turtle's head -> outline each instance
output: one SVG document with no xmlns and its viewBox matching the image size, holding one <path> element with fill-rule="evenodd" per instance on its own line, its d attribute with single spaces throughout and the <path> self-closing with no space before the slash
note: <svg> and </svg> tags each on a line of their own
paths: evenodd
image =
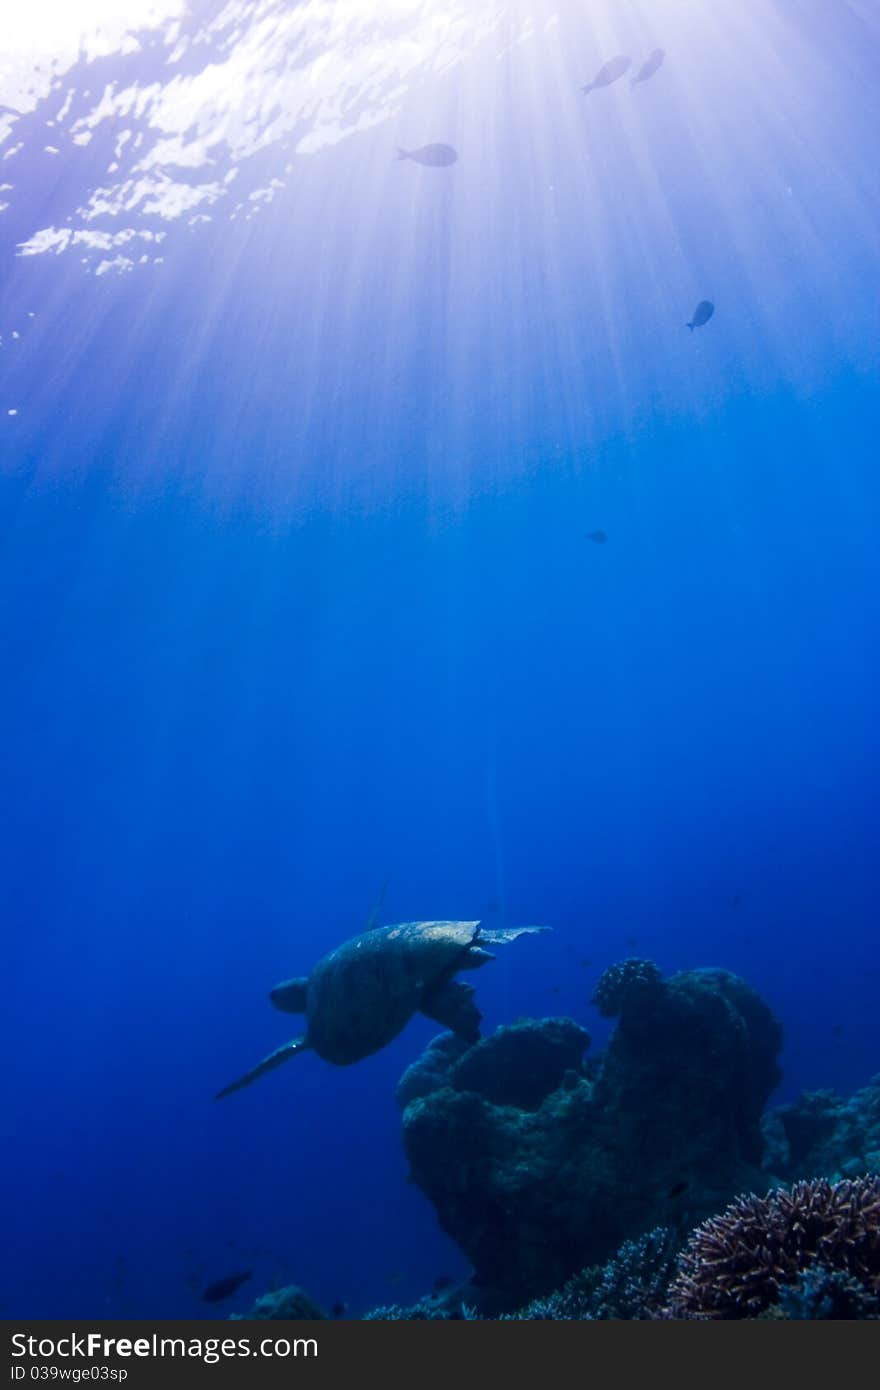
<svg viewBox="0 0 880 1390">
<path fill-rule="evenodd" d="M 307 1006 L 308 982 L 307 977 L 297 977 L 281 983 L 270 992 L 270 999 L 273 1005 L 280 1010 L 292 1013 L 305 1013 Z"/>
</svg>

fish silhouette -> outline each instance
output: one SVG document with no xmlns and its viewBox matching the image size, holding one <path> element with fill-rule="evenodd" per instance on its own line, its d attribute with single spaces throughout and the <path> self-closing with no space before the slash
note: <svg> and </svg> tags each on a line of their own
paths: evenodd
<svg viewBox="0 0 880 1390">
<path fill-rule="evenodd" d="M 224 1277 L 207 1286 L 202 1293 L 202 1300 L 206 1302 L 219 1302 L 231 1296 L 240 1287 L 252 1277 L 252 1270 L 235 1272 Z"/>
<path fill-rule="evenodd" d="M 586 534 L 586 538 L 597 544 L 605 544 L 608 539 L 607 533 L 603 530 L 596 530 Z"/>
<path fill-rule="evenodd" d="M 631 60 L 627 55 L 619 55 L 606 62 L 599 70 L 591 83 L 582 88 L 583 93 L 587 94 L 597 88 L 608 86 L 620 78 L 630 66 Z"/>
<path fill-rule="evenodd" d="M 707 323 L 714 313 L 715 307 L 713 303 L 709 301 L 701 301 L 696 307 L 694 312 L 692 321 L 686 325 L 692 332 L 694 328 L 700 327 Z"/>
<path fill-rule="evenodd" d="M 398 146 L 397 155 L 398 160 L 410 160 L 429 167 L 444 167 L 454 164 L 458 158 L 456 150 L 448 144 L 434 143 L 409 151 Z"/>
<path fill-rule="evenodd" d="M 649 80 L 657 71 L 663 63 L 665 58 L 665 51 L 659 48 L 652 51 L 632 80 L 631 86 Z"/>
</svg>

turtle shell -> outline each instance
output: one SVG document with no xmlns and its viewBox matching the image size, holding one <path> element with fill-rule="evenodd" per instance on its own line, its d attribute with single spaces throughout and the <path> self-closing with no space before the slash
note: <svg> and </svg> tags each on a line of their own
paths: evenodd
<svg viewBox="0 0 880 1390">
<path fill-rule="evenodd" d="M 478 934 L 478 922 L 410 922 L 371 930 L 345 942 L 318 962 L 309 977 L 307 1015 L 307 1042 L 326 1061 L 340 1065 L 351 1064 L 379 1050 L 399 1034 L 428 994 L 468 964 L 467 955 Z"/>
</svg>

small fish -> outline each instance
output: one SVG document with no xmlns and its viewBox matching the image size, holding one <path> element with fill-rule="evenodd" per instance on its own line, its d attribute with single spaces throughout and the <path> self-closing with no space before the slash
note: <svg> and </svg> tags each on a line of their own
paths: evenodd
<svg viewBox="0 0 880 1390">
<path fill-rule="evenodd" d="M 633 936 L 628 936 L 625 940 L 625 944 L 628 946 L 635 946 L 637 943 L 637 938 Z"/>
<path fill-rule="evenodd" d="M 657 71 L 663 63 L 665 58 L 665 51 L 659 48 L 652 51 L 632 80 L 631 86 L 649 80 Z"/>
<path fill-rule="evenodd" d="M 429 167 L 446 167 L 456 163 L 458 156 L 456 150 L 448 144 L 434 143 L 412 150 L 408 150 L 398 147 L 397 154 L 397 160 L 410 160 Z"/>
<path fill-rule="evenodd" d="M 252 1270 L 234 1272 L 208 1285 L 204 1290 L 201 1296 L 204 1302 L 219 1302 L 229 1297 L 234 1293 L 246 1282 L 252 1277 Z"/>
<path fill-rule="evenodd" d="M 599 70 L 591 83 L 584 86 L 582 90 L 585 95 L 595 89 L 608 86 L 620 78 L 630 67 L 631 59 L 624 55 L 619 55 L 606 62 Z"/>
<path fill-rule="evenodd" d="M 588 533 L 586 538 L 597 544 L 605 544 L 609 538 L 605 531 L 600 529 Z"/>
<path fill-rule="evenodd" d="M 550 992 L 556 995 L 560 994 L 560 988 L 558 985 L 550 986 Z"/>
<path fill-rule="evenodd" d="M 715 305 L 709 301 L 702 301 L 698 303 L 694 312 L 692 321 L 685 325 L 692 331 L 697 327 L 701 327 L 709 321 L 714 313 Z"/>
<path fill-rule="evenodd" d="M 587 968 L 591 967 L 593 963 L 592 958 L 583 958 L 580 962 L 581 968 Z"/>
<path fill-rule="evenodd" d="M 836 1037 L 840 1037 L 842 1030 L 842 1025 L 836 1024 L 831 1028 L 832 1035 Z"/>
<path fill-rule="evenodd" d="M 687 1181 L 679 1181 L 672 1186 L 666 1194 L 668 1199 L 673 1199 L 682 1195 L 688 1190 L 689 1184 Z"/>
<path fill-rule="evenodd" d="M 348 1309 L 347 1303 L 341 1300 L 333 1303 L 331 1310 L 331 1316 L 335 1318 L 342 1318 Z"/>
</svg>

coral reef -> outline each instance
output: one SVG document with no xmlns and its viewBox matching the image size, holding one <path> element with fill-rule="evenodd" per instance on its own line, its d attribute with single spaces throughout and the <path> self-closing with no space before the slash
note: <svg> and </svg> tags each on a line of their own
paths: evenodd
<svg viewBox="0 0 880 1390">
<path fill-rule="evenodd" d="M 673 1232 L 659 1227 L 635 1240 L 625 1241 L 616 1254 L 602 1266 L 594 1266 L 573 1277 L 559 1291 L 534 1301 L 521 1310 L 504 1317 L 519 1320 L 645 1320 L 659 1316 L 665 1301 L 667 1287 L 675 1271 L 677 1253 L 680 1242 Z"/>
<path fill-rule="evenodd" d="M 451 1084 L 458 1091 L 473 1091 L 496 1106 L 511 1106 L 528 1111 L 536 1111 L 547 1096 L 562 1086 L 568 1073 L 576 1080 L 581 1068 L 581 1058 L 592 1040 L 586 1030 L 569 1018 L 550 1018 L 542 1021 L 526 1020 L 502 1028 L 481 1043 L 466 1050 L 451 1069 Z"/>
<path fill-rule="evenodd" d="M 792 1320 L 857 1320 L 876 1319 L 880 1313 L 880 1298 L 854 1277 L 837 1270 L 831 1270 L 823 1265 L 815 1265 L 801 1274 L 795 1284 L 781 1289 L 778 1303 L 769 1311 L 769 1316 L 777 1316 Z"/>
<path fill-rule="evenodd" d="M 311 1298 L 306 1292 L 297 1286 L 290 1285 L 268 1293 L 258 1298 L 246 1314 L 230 1314 L 231 1320 L 267 1319 L 272 1320 L 324 1320 L 327 1315 Z"/>
<path fill-rule="evenodd" d="M 559 1290 L 532 1302 L 518 1311 L 501 1315 L 501 1320 L 604 1320 L 611 1319 L 644 1320 L 660 1315 L 669 1282 L 674 1274 L 680 1242 L 670 1230 L 658 1228 L 635 1240 L 625 1242 L 606 1264 L 580 1271 Z M 394 1305 L 377 1308 L 365 1315 L 367 1320 L 440 1320 L 481 1319 L 476 1307 L 463 1300 L 460 1288 L 448 1295 L 430 1296 L 409 1307 Z"/>
<path fill-rule="evenodd" d="M 473 1308 L 459 1299 L 453 1302 L 439 1300 L 433 1296 L 427 1296 L 414 1305 L 407 1307 L 396 1305 L 389 1305 L 376 1308 L 364 1315 L 364 1320 L 469 1320 L 478 1319 L 478 1315 Z"/>
<path fill-rule="evenodd" d="M 603 976 L 596 991 L 603 1010 L 620 1014 L 607 1050 L 589 1071 L 579 1059 L 589 1037 L 572 1019 L 525 1020 L 461 1051 L 438 1039 L 400 1082 L 404 1143 L 414 1180 L 435 1206 L 441 1226 L 470 1258 L 475 1272 L 466 1300 L 485 1313 L 507 1312 L 564 1285 L 577 1271 L 605 1262 L 622 1243 L 662 1224 L 683 1233 L 742 1191 L 769 1185 L 762 1168 L 761 1113 L 779 1075 L 776 1061 L 782 1031 L 767 1006 L 740 978 L 716 969 L 685 972 L 663 980 L 651 962 L 625 962 Z"/>
<path fill-rule="evenodd" d="M 396 1100 L 403 1110 L 413 1101 L 447 1084 L 447 1078 L 454 1063 L 470 1046 L 451 1033 L 444 1033 L 433 1039 L 418 1059 L 406 1069 L 396 1089 Z"/>
<path fill-rule="evenodd" d="M 880 1176 L 831 1183 L 824 1179 L 796 1183 L 789 1192 L 777 1189 L 765 1197 L 743 1196 L 695 1231 L 680 1259 L 679 1270 L 669 1289 L 668 1313 L 673 1317 L 711 1319 L 753 1318 L 772 1310 L 776 1305 L 808 1307 L 852 1306 L 857 1287 L 866 1302 L 880 1295 Z"/>
<path fill-rule="evenodd" d="M 876 1076 L 847 1101 L 827 1091 L 805 1093 L 794 1103 L 776 1108 L 764 1121 L 765 1151 L 765 1168 L 789 1182 L 818 1176 L 835 1179 L 880 1171 L 880 1076 Z"/>
<path fill-rule="evenodd" d="M 639 1002 L 657 994 L 662 981 L 661 973 L 654 962 L 639 958 L 629 958 L 607 968 L 598 981 L 591 1001 L 603 1017 L 614 1017 L 620 1014 L 628 1000 L 630 1005 L 638 1006 Z"/>
</svg>

